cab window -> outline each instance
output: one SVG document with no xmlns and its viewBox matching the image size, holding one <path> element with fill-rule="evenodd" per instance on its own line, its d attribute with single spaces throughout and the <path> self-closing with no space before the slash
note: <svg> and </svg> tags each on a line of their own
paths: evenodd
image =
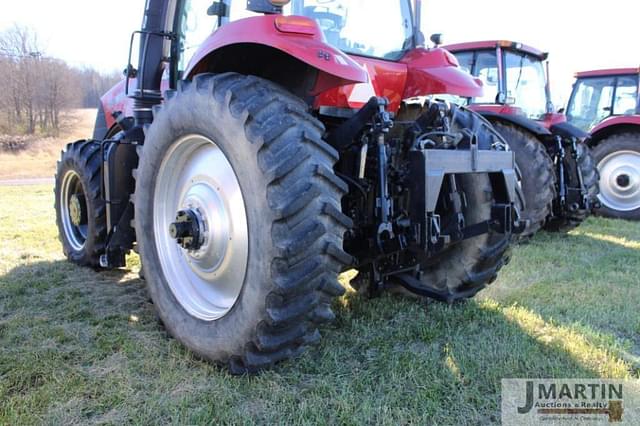
<svg viewBox="0 0 640 426">
<path fill-rule="evenodd" d="M 615 96 L 613 107 L 613 115 L 627 115 L 634 114 L 636 110 L 638 98 L 638 80 L 636 76 L 622 76 L 617 78 L 617 82 Z"/>
</svg>

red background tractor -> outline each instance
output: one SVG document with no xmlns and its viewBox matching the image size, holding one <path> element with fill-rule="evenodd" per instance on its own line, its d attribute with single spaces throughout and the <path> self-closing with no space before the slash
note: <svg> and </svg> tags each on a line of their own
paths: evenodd
<svg viewBox="0 0 640 426">
<path fill-rule="evenodd" d="M 598 176 L 593 159 L 585 142 L 588 134 L 568 123 L 564 114 L 554 112 L 545 63 L 549 54 L 525 44 L 503 40 L 490 40 L 444 46 L 457 56 L 462 68 L 467 70 L 484 82 L 485 91 L 482 96 L 470 97 L 464 101 L 471 109 L 480 113 L 491 122 L 509 142 L 516 155 L 516 160 L 522 174 L 522 185 L 527 205 L 527 218 L 532 221 L 527 231 L 528 236 L 544 225 L 547 230 L 566 231 L 576 226 L 586 218 L 595 202 L 598 189 Z"/>
<path fill-rule="evenodd" d="M 640 220 L 640 113 L 639 68 L 622 68 L 580 72 L 576 74 L 576 80 L 567 109 L 568 120 L 572 124 L 592 134 L 590 141 L 601 177 L 599 198 L 601 205 L 597 212 L 606 216 L 636 220 Z"/>
</svg>

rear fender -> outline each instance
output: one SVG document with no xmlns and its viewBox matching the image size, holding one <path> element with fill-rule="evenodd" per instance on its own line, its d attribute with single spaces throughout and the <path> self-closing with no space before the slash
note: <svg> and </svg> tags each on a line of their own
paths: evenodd
<svg viewBox="0 0 640 426">
<path fill-rule="evenodd" d="M 508 115 L 525 116 L 524 111 L 520 108 L 514 105 L 493 103 L 484 104 L 483 102 L 478 104 L 472 104 L 468 106 L 469 109 L 478 113 L 483 114 L 488 113 L 492 113 L 500 115 Z"/>
<path fill-rule="evenodd" d="M 327 44 L 321 31 L 316 22 L 308 18 L 296 16 L 267 15 L 243 19 L 225 25 L 209 36 L 195 54 L 185 71 L 183 78 L 189 79 L 197 74 L 205 72 L 236 72 L 263 77 L 280 84 L 300 96 L 314 96 L 333 87 L 369 81 L 367 72 L 347 55 Z M 290 26 L 284 20 L 293 19 L 294 25 Z"/>
<path fill-rule="evenodd" d="M 563 113 L 545 113 L 540 122 L 545 128 L 549 129 L 553 126 L 567 122 L 567 116 Z"/>
<path fill-rule="evenodd" d="M 513 125 L 522 128 L 540 138 L 551 136 L 552 134 L 549 130 L 536 121 L 519 115 L 500 114 L 498 113 L 486 111 L 476 111 L 492 123 L 498 121 Z"/>
<path fill-rule="evenodd" d="M 640 131 L 640 115 L 631 115 L 627 116 L 613 116 L 606 119 L 601 122 L 591 130 L 591 139 L 594 144 L 603 139 L 615 133 L 622 131 Z"/>
<path fill-rule="evenodd" d="M 555 135 L 559 136 L 563 138 L 575 138 L 581 140 L 587 139 L 589 136 L 589 134 L 567 122 L 560 122 L 550 126 L 549 130 Z"/>
<path fill-rule="evenodd" d="M 603 140 L 613 135 L 623 133 L 640 133 L 640 121 L 636 122 L 628 119 L 633 117 L 613 117 L 612 119 L 604 121 L 594 128 L 594 129 L 591 133 L 591 138 L 588 139 L 588 145 L 592 147 L 596 146 Z M 614 118 L 617 118 L 621 120 L 614 120 Z"/>
<path fill-rule="evenodd" d="M 401 62 L 407 65 L 408 69 L 407 81 L 403 98 L 405 99 L 422 96 L 445 94 L 467 97 L 478 97 L 483 95 L 483 84 L 481 80 L 462 70 L 454 55 L 442 48 L 429 49 L 419 48 L 411 51 L 402 58 Z"/>
</svg>

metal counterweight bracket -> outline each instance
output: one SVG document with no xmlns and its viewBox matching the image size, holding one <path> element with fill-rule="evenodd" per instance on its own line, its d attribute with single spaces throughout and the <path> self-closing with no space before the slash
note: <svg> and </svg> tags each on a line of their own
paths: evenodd
<svg viewBox="0 0 640 426">
<path fill-rule="evenodd" d="M 411 192 L 418 195 L 411 202 L 412 220 L 423 224 L 420 237 L 421 245 L 428 252 L 436 251 L 448 242 L 471 238 L 493 230 L 502 233 L 522 233 L 527 223 L 521 220 L 519 213 L 514 204 L 517 196 L 516 191 L 517 184 L 514 153 L 510 151 L 494 151 L 477 149 L 477 144 L 475 149 L 467 150 L 450 150 L 439 149 L 415 150 L 410 153 L 411 169 Z M 504 189 L 504 194 L 493 207 L 491 219 L 477 224 L 467 225 L 463 222 L 450 223 L 445 230 L 441 228 L 439 216 L 435 213 L 445 177 L 462 174 L 479 174 L 482 173 L 493 175 L 492 180 L 500 184 Z M 454 196 L 453 208 L 454 214 L 457 209 Z"/>
</svg>

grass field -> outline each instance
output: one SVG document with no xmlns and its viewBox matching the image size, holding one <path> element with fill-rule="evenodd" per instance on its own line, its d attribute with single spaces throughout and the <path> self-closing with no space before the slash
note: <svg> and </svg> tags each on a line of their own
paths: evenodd
<svg viewBox="0 0 640 426">
<path fill-rule="evenodd" d="M 231 377 L 227 372 L 195 358 L 167 335 L 157 320 L 142 281 L 137 279 L 135 259 L 131 258 L 131 270 L 101 273 L 75 267 L 63 260 L 56 235 L 51 187 L 0 187 L 0 349 L 0 424 L 151 423 L 198 424 L 202 423 L 267 424 L 315 423 L 346 424 L 488 424 L 500 422 L 500 378 L 575 377 L 639 378 L 640 374 L 640 223 L 593 219 L 569 235 L 540 234 L 530 244 L 515 248 L 512 261 L 497 281 L 474 301 L 452 307 L 434 303 L 420 303 L 395 296 L 367 300 L 350 292 L 337 303 L 337 322 L 323 330 L 323 341 L 300 358 L 256 377 Z"/>
</svg>

